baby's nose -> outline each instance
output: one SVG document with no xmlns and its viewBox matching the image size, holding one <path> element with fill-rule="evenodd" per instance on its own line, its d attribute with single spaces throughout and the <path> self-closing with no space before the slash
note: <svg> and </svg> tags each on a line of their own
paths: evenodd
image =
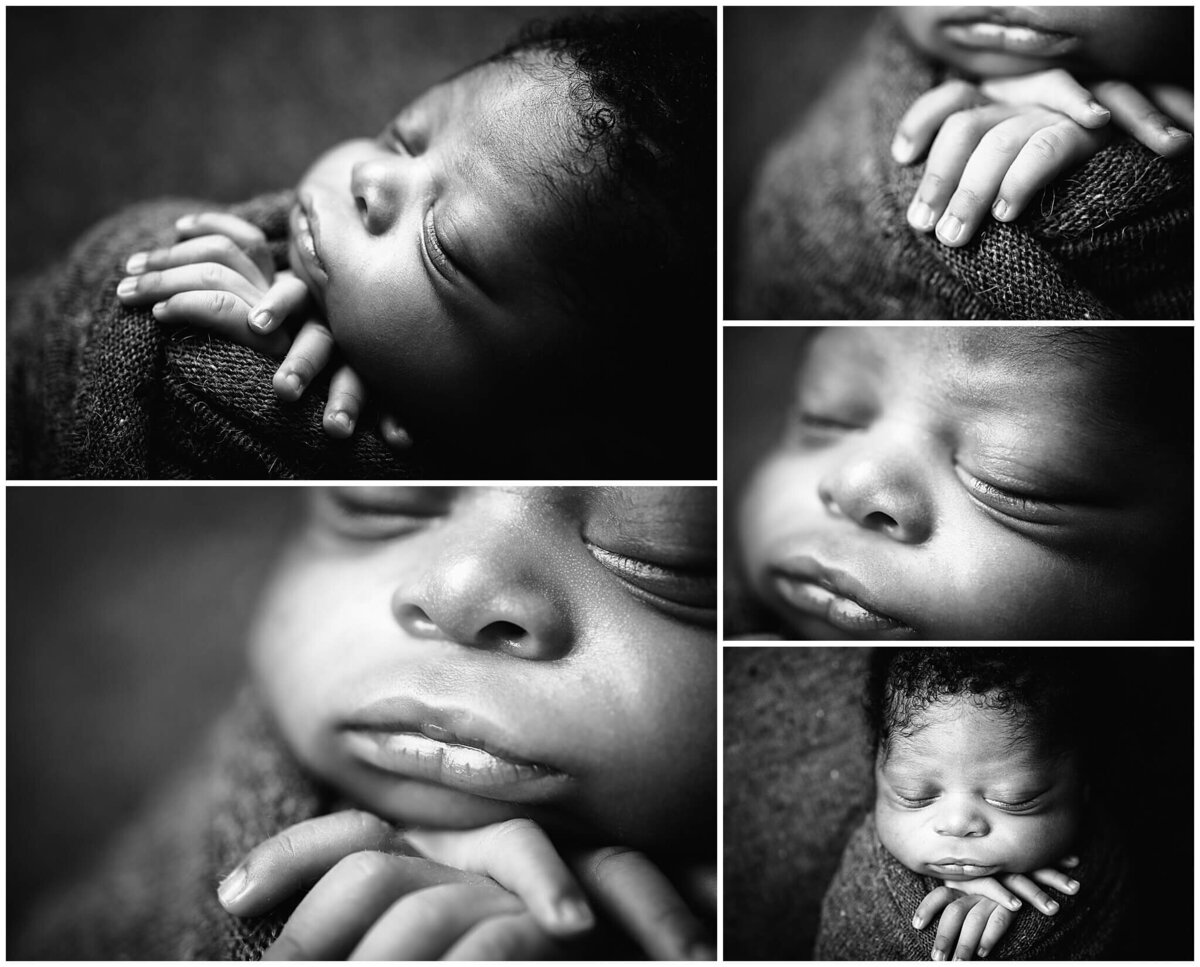
<svg viewBox="0 0 1200 967">
<path fill-rule="evenodd" d="M 573 632 L 569 609 L 558 592 L 518 549 L 504 549 L 485 543 L 452 549 L 435 561 L 412 586 L 398 588 L 393 595 L 392 611 L 400 627 L 413 637 L 448 640 L 471 647 L 497 651 L 528 660 L 555 660 L 569 653 Z"/>
<path fill-rule="evenodd" d="M 359 162 L 353 167 L 351 186 L 357 209 L 365 227 L 371 235 L 380 235 L 386 233 L 396 221 L 401 211 L 403 196 L 403 174 L 400 169 L 404 159 L 388 156 Z"/>
<path fill-rule="evenodd" d="M 818 483 L 818 495 L 828 510 L 836 516 L 843 516 L 870 530 L 878 531 L 895 540 L 911 544 L 923 543 L 932 535 L 934 524 L 933 502 L 923 471 L 912 454 L 906 451 L 898 442 L 880 445 L 869 437 L 861 447 L 846 455 L 829 469 Z"/>
</svg>

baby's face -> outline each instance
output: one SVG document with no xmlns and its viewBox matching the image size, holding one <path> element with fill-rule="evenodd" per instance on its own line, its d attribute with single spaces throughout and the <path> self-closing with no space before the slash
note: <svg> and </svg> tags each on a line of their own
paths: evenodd
<svg viewBox="0 0 1200 967">
<path fill-rule="evenodd" d="M 909 870 L 945 880 L 960 880 L 1006 873 L 1028 872 L 1058 863 L 1070 851 L 1078 826 L 1082 790 L 1073 757 L 1042 757 L 1029 737 L 1013 736 L 1013 722 L 998 711 L 978 708 L 969 701 L 954 699 L 928 709 L 912 736 L 893 735 L 888 757 L 877 761 L 875 821 L 880 843 Z"/>
<path fill-rule="evenodd" d="M 975 76 L 1008 76 L 1060 67 L 1087 75 L 1115 79 L 1191 79 L 1191 56 L 1182 56 L 1180 41 L 1190 44 L 1192 32 L 1191 9 L 1139 6 L 936 7 L 898 7 L 897 14 L 910 37 L 922 50 Z"/>
<path fill-rule="evenodd" d="M 814 639 L 867 638 L 951 639 L 1129 637 L 1164 608 L 1190 608 L 1190 601 L 1164 600 L 1164 578 L 1178 567 L 1179 520 L 1189 520 L 1190 493 L 1178 455 L 1108 409 L 1105 371 L 1050 335 L 1028 328 L 838 328 L 816 335 L 800 372 L 797 407 L 782 445 L 758 469 L 744 498 L 740 515 L 743 565 L 756 592 L 800 637 Z"/>
<path fill-rule="evenodd" d="M 460 828 L 528 815 L 547 827 L 606 842 L 690 852 L 713 841 L 716 768 L 715 493 L 711 488 L 368 488 L 335 489 L 315 495 L 310 521 L 275 573 L 252 638 L 254 671 L 289 744 L 307 767 L 361 806 L 402 824 Z"/>
<path fill-rule="evenodd" d="M 299 184 L 300 206 L 293 212 L 290 262 L 325 310 L 339 349 L 377 395 L 440 416 L 487 417 L 480 404 L 506 382 L 536 373 L 540 361 L 554 359 L 576 334 L 575 324 L 550 295 L 562 289 L 550 271 L 563 222 L 561 195 L 573 190 L 558 168 L 573 124 L 566 103 L 567 82 L 558 69 L 535 70 L 506 62 L 481 65 L 429 90 L 403 110 L 378 138 L 340 143 L 316 161 Z"/>
</svg>

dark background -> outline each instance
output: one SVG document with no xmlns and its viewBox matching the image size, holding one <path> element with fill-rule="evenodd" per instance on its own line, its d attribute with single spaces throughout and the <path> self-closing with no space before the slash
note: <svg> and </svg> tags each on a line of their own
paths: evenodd
<svg viewBox="0 0 1200 967">
<path fill-rule="evenodd" d="M 63 254 L 84 229 L 132 202 L 170 194 L 229 204 L 292 185 L 321 151 L 350 136 L 374 136 L 410 98 L 457 70 L 497 51 L 529 20 L 560 15 L 568 8 L 235 8 L 13 8 L 7 10 L 8 282 Z"/>
<path fill-rule="evenodd" d="M 19 930 L 31 902 L 54 880 L 75 872 L 103 849 L 107 839 L 151 789 L 191 755 L 244 676 L 243 640 L 248 621 L 279 544 L 301 526 L 304 491 L 295 488 L 95 487 L 6 487 L 7 541 L 7 922 L 10 935 Z"/>
<path fill-rule="evenodd" d="M 729 317 L 736 293 L 739 250 L 739 217 L 750 190 L 752 178 L 768 146 L 789 130 L 830 81 L 881 7 L 785 7 L 724 7 L 723 105 L 724 137 L 724 316 Z"/>
<path fill-rule="evenodd" d="M 873 792 L 869 747 L 859 703 L 871 647 L 724 647 L 724 955 L 729 960 L 810 959 L 815 942 L 822 896 L 837 867 L 845 842 L 870 805 Z M 1104 799 L 1123 831 L 1132 863 L 1126 924 L 1131 928 L 1123 959 L 1151 960 L 1193 959 L 1194 649 L 1180 648 L 1074 646 L 1063 650 L 1078 658 L 1079 674 L 1095 698 L 1093 734 L 1108 751 L 1092 794 Z"/>
</svg>

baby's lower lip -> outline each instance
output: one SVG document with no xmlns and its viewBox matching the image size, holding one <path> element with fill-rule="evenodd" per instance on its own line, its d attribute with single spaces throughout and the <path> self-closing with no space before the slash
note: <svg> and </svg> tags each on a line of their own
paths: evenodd
<svg viewBox="0 0 1200 967">
<path fill-rule="evenodd" d="M 432 737 L 417 731 L 388 731 L 353 727 L 343 733 L 347 749 L 355 756 L 373 767 L 402 777 L 436 783 L 450 788 L 491 798 L 520 798 L 524 801 L 534 801 L 570 782 L 569 776 L 546 765 L 524 761 L 474 746 Z"/>
<path fill-rule="evenodd" d="M 1079 37 L 1024 25 L 1005 24 L 982 21 L 964 22 L 949 22 L 941 24 L 941 30 L 948 39 L 959 46 L 979 50 L 995 51 L 1039 57 L 1059 56 L 1073 51 L 1079 44 Z"/>
<path fill-rule="evenodd" d="M 941 876 L 957 876 L 967 878 L 972 878 L 988 876 L 997 871 L 999 867 L 992 865 L 930 863 L 928 867 Z"/>
<path fill-rule="evenodd" d="M 803 577 L 778 572 L 773 579 L 775 590 L 784 601 L 798 610 L 824 620 L 839 631 L 862 636 L 905 639 L 915 637 L 915 631 L 898 620 L 872 610 L 858 602 Z"/>
</svg>

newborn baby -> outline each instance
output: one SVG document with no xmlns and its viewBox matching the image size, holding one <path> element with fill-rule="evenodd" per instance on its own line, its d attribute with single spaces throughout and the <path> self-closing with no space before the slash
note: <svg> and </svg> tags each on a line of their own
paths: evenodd
<svg viewBox="0 0 1200 967">
<path fill-rule="evenodd" d="M 814 331 L 805 349 L 784 437 L 758 468 L 743 494 L 739 516 L 742 572 L 749 595 L 771 615 L 762 622 L 784 637 L 808 639 L 1190 638 L 1191 576 L 1178 562 L 1191 558 L 1191 501 L 1191 329 L 928 328 L 835 328 Z"/>
<path fill-rule="evenodd" d="M 250 639 L 254 688 L 222 726 L 216 746 L 118 839 L 102 866 L 45 912 L 23 949 L 37 957 L 185 959 L 436 959 L 451 954 L 471 959 L 653 956 L 671 959 L 715 959 L 709 921 L 715 908 L 716 661 L 715 494 L 714 488 L 443 488 L 344 487 L 312 494 L 311 511 L 274 571 Z"/>
<path fill-rule="evenodd" d="M 125 249 L 120 258 L 126 275 L 105 288 L 122 320 L 203 329 L 284 361 L 273 379 L 279 402 L 254 396 L 257 411 L 289 430 L 313 410 L 301 397 L 328 366 L 332 374 L 321 416 L 324 431 L 337 441 L 352 437 L 364 417 L 384 412 L 383 435 L 411 463 L 423 459 L 436 477 L 707 478 L 711 473 L 711 422 L 680 402 L 711 398 L 714 223 L 710 204 L 715 167 L 715 35 L 707 19 L 680 10 L 571 19 L 530 28 L 516 44 L 436 85 L 392 117 L 378 136 L 338 144 L 314 161 L 278 218 L 193 210 L 174 223 L 174 245 Z M 256 460 L 270 476 L 380 476 L 334 463 L 348 448 L 329 444 L 308 467 L 296 468 L 278 453 Z M 96 418 L 78 433 L 62 409 L 80 407 L 98 394 L 89 387 L 72 387 L 66 402 L 48 401 L 49 418 L 86 442 L 124 430 L 129 420 Z M 223 420 L 248 419 L 270 446 L 278 431 L 245 411 L 251 373 L 238 373 L 213 407 Z M 117 337 L 103 356 L 162 359 L 162 351 L 137 349 Z M 138 416 L 162 395 L 141 362 Z M 188 436 L 195 408 L 183 404 L 174 424 L 150 436 Z M 53 440 L 30 439 L 28 464 L 65 445 L 57 425 Z M 90 292 L 81 311 L 52 306 L 46 316 L 83 318 L 104 300 Z M 44 378 L 10 374 L 10 387 L 23 381 L 34 395 Z M 21 327 L 47 342 L 42 320 Z M 110 475 L 92 464 L 69 475 Z M 220 475 L 205 466 L 171 475 Z M 217 449 L 235 436 L 215 433 Z"/>
<path fill-rule="evenodd" d="M 914 948 L 934 960 L 1095 958 L 1102 955 L 1118 927 L 1123 858 L 1101 820 L 1088 807 L 1089 740 L 1083 735 L 1078 665 L 1062 652 L 980 649 L 904 649 L 878 654 L 867 694 L 868 716 L 876 736 L 874 812 L 854 835 L 824 903 L 817 959 L 909 959 Z M 1067 899 L 1055 901 L 1041 887 L 1051 887 Z M 1085 880 L 1083 884 L 1055 867 L 1061 865 Z M 927 929 L 937 923 L 930 954 Z M 1083 888 L 1087 901 L 1072 902 Z"/>
</svg>

